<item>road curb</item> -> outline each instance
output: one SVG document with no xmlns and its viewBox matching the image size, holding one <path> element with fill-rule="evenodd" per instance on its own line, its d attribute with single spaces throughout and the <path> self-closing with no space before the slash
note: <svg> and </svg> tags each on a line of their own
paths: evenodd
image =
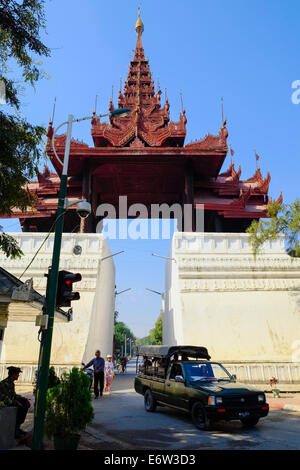
<svg viewBox="0 0 300 470">
<path fill-rule="evenodd" d="M 300 412 L 300 406 L 298 405 L 284 405 L 283 409 L 287 411 L 296 411 Z"/>
<path fill-rule="evenodd" d="M 300 412 L 300 405 L 296 405 L 280 403 L 277 404 L 269 403 L 269 408 L 272 409 L 276 410 L 293 411 Z"/>
</svg>

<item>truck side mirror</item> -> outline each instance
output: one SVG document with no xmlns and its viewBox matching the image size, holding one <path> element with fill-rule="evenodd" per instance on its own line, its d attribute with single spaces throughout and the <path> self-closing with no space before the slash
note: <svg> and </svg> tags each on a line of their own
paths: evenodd
<svg viewBox="0 0 300 470">
<path fill-rule="evenodd" d="M 184 383 L 185 383 L 185 381 L 182 375 L 176 375 L 175 378 L 175 382 Z"/>
<path fill-rule="evenodd" d="M 231 374 L 231 379 L 234 381 L 238 380 L 237 379 L 237 377 L 234 373 L 232 376 Z"/>
</svg>

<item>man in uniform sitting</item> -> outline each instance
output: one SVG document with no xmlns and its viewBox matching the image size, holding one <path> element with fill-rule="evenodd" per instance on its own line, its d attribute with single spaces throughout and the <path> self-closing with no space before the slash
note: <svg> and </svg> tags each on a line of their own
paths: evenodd
<svg viewBox="0 0 300 470">
<path fill-rule="evenodd" d="M 15 386 L 14 382 L 19 379 L 19 375 L 22 371 L 20 368 L 11 366 L 7 368 L 8 370 L 8 377 L 0 382 L 0 401 L 6 406 L 10 406 L 17 407 L 17 413 L 15 433 L 15 438 L 18 439 L 25 435 L 27 433 L 20 429 L 20 425 L 24 422 L 27 414 L 27 412 L 30 407 L 30 402 L 26 398 L 16 394 L 15 390 Z"/>
</svg>

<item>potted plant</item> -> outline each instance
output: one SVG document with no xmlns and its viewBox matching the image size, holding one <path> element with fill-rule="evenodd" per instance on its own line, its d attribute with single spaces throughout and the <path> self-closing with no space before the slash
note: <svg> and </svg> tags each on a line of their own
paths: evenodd
<svg viewBox="0 0 300 470">
<path fill-rule="evenodd" d="M 274 377 L 273 376 L 270 380 L 270 384 L 272 391 L 274 397 L 277 398 L 280 396 L 280 390 L 276 388 L 274 388 L 272 387 L 278 383 L 278 379 L 277 379 Z"/>
<path fill-rule="evenodd" d="M 89 389 L 90 382 L 88 377 L 80 370 L 74 367 L 71 371 L 63 373 L 60 382 L 57 386 L 48 389 L 45 422 L 45 431 L 50 440 L 53 436 L 55 450 L 76 450 L 78 446 L 80 437 L 80 431 L 84 431 L 87 425 L 92 422 L 94 415 L 92 404 L 92 398 Z"/>
</svg>

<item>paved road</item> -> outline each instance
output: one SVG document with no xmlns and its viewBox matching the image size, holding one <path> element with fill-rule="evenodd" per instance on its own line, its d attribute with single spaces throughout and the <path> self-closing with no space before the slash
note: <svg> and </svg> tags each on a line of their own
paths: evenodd
<svg viewBox="0 0 300 470">
<path fill-rule="evenodd" d="M 187 415 L 165 407 L 158 407 L 156 412 L 148 413 L 144 410 L 143 397 L 135 393 L 133 388 L 135 369 L 134 360 L 129 365 L 127 372 L 116 376 L 112 395 L 104 395 L 100 400 L 94 400 L 95 418 L 93 424 L 89 426 L 82 438 L 82 444 L 95 449 L 159 449 L 163 450 L 230 449 L 265 450 L 300 449 L 300 413 L 277 410 L 271 410 L 268 416 L 260 421 L 256 428 L 250 430 L 244 429 L 240 422 L 217 423 L 211 431 L 201 431 L 196 429 Z"/>
</svg>

